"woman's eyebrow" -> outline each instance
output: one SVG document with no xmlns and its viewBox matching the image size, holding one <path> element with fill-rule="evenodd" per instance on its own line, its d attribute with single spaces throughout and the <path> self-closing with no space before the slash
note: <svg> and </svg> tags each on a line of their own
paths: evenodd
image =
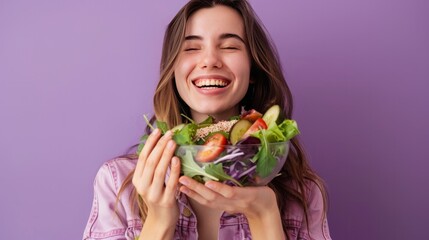
<svg viewBox="0 0 429 240">
<path fill-rule="evenodd" d="M 220 39 L 225 40 L 223 39 L 233 38 L 237 39 L 244 43 L 246 42 L 238 35 L 233 33 L 223 33 L 225 34 L 221 34 Z"/>
<path fill-rule="evenodd" d="M 245 43 L 243 39 L 238 35 L 233 33 L 224 33 L 220 35 L 219 39 L 223 40 L 225 39 L 234 38 L 241 41 L 241 42 Z M 186 41 L 189 40 L 203 40 L 203 37 L 198 35 L 187 35 L 184 40 Z"/>
<path fill-rule="evenodd" d="M 188 40 L 203 40 L 203 37 L 196 35 L 187 35 L 189 36 L 185 36 L 185 41 Z"/>
</svg>

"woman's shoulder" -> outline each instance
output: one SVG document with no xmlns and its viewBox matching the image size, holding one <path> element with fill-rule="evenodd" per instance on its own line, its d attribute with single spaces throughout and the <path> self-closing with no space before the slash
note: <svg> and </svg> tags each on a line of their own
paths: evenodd
<svg viewBox="0 0 429 240">
<path fill-rule="evenodd" d="M 96 178 L 99 181 L 103 179 L 108 179 L 114 182 L 114 188 L 118 190 L 121 186 L 124 181 L 130 173 L 134 170 L 137 163 L 137 159 L 132 157 L 117 157 L 119 158 L 114 158 L 103 163 L 99 169 Z"/>
<path fill-rule="evenodd" d="M 307 215 L 305 217 L 304 207 L 295 200 L 288 200 L 286 211 L 283 214 L 284 219 L 288 227 L 288 233 L 293 236 L 299 239 L 331 239 L 329 235 L 329 229 L 326 217 L 326 194 L 324 189 L 324 185 L 320 182 L 312 180 L 304 180 L 304 193 L 306 201 Z M 293 188 L 299 192 L 297 184 L 292 184 Z M 310 238 L 311 235 L 314 238 Z"/>
<path fill-rule="evenodd" d="M 310 202 L 322 200 L 324 198 L 325 194 L 325 188 L 323 182 L 322 182 L 317 179 L 305 179 L 303 182 L 304 194 L 299 187 L 299 184 L 295 182 L 289 182 L 289 185 L 296 191 L 306 196 L 307 201 L 308 205 Z"/>
<path fill-rule="evenodd" d="M 138 159 L 137 158 L 129 157 L 117 157 L 119 158 L 114 158 L 103 163 L 103 166 L 115 171 L 128 172 L 128 173 L 135 168 Z"/>
<path fill-rule="evenodd" d="M 323 201 L 325 193 L 324 194 L 325 189 L 323 183 L 318 181 L 319 180 L 306 180 L 305 182 L 306 190 L 305 194 L 307 198 L 307 203 L 309 204 L 316 201 L 319 202 L 319 201 Z"/>
<path fill-rule="evenodd" d="M 321 180 L 317 179 L 315 180 L 307 180 L 306 183 L 306 191 L 305 195 L 307 200 L 307 207 L 310 214 L 318 216 L 323 216 L 326 214 L 327 208 L 327 200 L 328 202 L 326 190 L 324 183 Z"/>
<path fill-rule="evenodd" d="M 325 198 L 324 187 L 319 182 L 311 180 L 304 180 L 304 194 L 299 187 L 297 183 L 291 182 L 289 184 L 295 191 L 300 193 L 305 196 L 307 206 L 308 210 L 323 210 L 325 206 L 324 200 Z M 286 214 L 290 217 L 302 219 L 304 215 L 304 210 L 302 206 L 294 199 L 288 199 L 288 208 Z"/>
<path fill-rule="evenodd" d="M 84 235 L 84 239 L 124 239 L 123 236 L 131 236 L 134 240 L 134 236 L 138 236 L 141 228 L 141 222 L 139 218 L 138 212 L 134 211 L 133 204 L 129 197 L 133 188 L 131 184 L 124 188 L 122 193 L 119 195 L 119 190 L 126 179 L 133 171 L 137 162 L 135 158 L 119 157 L 104 162 L 99 169 L 94 181 L 94 197 L 91 211 Z M 127 239 L 132 239 L 128 237 Z"/>
</svg>

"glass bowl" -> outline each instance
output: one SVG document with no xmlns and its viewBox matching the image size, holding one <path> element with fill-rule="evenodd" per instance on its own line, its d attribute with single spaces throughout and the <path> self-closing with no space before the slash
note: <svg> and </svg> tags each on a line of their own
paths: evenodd
<svg viewBox="0 0 429 240">
<path fill-rule="evenodd" d="M 278 175 L 287 158 L 289 150 L 289 141 L 285 142 L 269 143 L 265 145 L 259 144 L 244 144 L 216 146 L 196 145 L 186 145 L 178 146 L 175 153 L 181 160 L 181 168 L 182 174 L 193 178 L 202 183 L 211 180 L 223 182 L 229 185 L 242 186 L 262 186 L 268 184 L 272 179 Z"/>
</svg>

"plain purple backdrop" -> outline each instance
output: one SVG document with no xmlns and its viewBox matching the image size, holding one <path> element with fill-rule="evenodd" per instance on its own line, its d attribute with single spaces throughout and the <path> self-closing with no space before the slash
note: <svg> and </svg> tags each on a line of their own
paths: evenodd
<svg viewBox="0 0 429 240">
<path fill-rule="evenodd" d="M 119 154 L 138 141 L 144 126 L 143 114 L 152 114 L 152 97 L 158 75 L 163 32 L 170 19 L 185 1 L 114 1 L 110 0 L 74 1 L 34 1 L 0 0 L 0 155 L 2 170 L 0 176 L 0 230 L 2 239 L 80 239 L 89 215 L 92 199 L 92 183 L 96 172 L 103 162 Z M 253 6 L 265 24 L 278 48 L 286 76 L 296 100 L 294 118 L 298 121 L 312 165 L 326 181 L 330 197 L 329 220 L 332 238 L 349 240 L 374 239 L 423 239 L 427 234 L 429 216 L 429 146 L 429 100 L 429 5 L 427 1 L 371 0 L 285 1 L 277 0 L 253 1 Z"/>
</svg>

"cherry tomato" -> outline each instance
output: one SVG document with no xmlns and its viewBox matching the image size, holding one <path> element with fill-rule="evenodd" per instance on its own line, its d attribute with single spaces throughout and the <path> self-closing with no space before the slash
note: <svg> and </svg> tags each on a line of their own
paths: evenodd
<svg viewBox="0 0 429 240">
<path fill-rule="evenodd" d="M 201 162 L 208 162 L 212 161 L 218 157 L 223 151 L 224 149 L 223 145 L 227 145 L 227 139 L 223 134 L 219 133 L 215 133 L 206 140 L 204 144 L 202 149 L 197 153 L 196 157 L 196 161 Z"/>
<path fill-rule="evenodd" d="M 245 133 L 242 138 L 242 139 L 247 138 L 251 134 L 255 132 L 260 130 L 261 129 L 266 129 L 268 128 L 266 123 L 265 122 L 262 118 L 258 118 Z"/>
<path fill-rule="evenodd" d="M 262 118 L 263 115 L 257 111 L 253 109 L 251 109 L 251 110 L 244 113 L 241 117 L 241 119 L 245 119 L 253 123 L 253 121 L 254 123 L 257 119 Z"/>
</svg>

